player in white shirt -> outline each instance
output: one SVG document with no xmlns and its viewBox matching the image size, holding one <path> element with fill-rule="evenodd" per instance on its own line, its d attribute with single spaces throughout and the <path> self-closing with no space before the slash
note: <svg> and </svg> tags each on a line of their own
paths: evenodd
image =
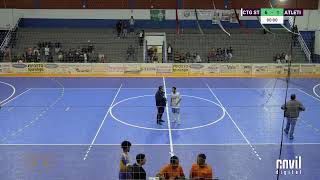
<svg viewBox="0 0 320 180">
<path fill-rule="evenodd" d="M 175 122 L 179 122 L 178 123 L 179 126 L 181 122 L 180 119 L 180 109 L 181 97 L 179 92 L 177 92 L 176 87 L 173 87 L 172 89 L 171 100 L 171 104 L 173 116 L 174 121 L 173 119 L 174 124 Z"/>
</svg>

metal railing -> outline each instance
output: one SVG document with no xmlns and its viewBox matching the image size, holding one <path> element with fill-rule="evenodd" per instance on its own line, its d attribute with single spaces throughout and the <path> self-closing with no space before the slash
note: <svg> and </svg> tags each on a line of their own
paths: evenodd
<svg viewBox="0 0 320 180">
<path fill-rule="evenodd" d="M 17 22 L 13 28 L 9 29 L 9 30 L 6 35 L 3 41 L 0 46 L 0 50 L 3 51 L 4 51 L 5 47 L 8 46 L 9 42 L 10 43 L 12 36 L 12 32 L 13 32 L 18 28 L 21 18 L 19 18 Z"/>
<path fill-rule="evenodd" d="M 311 53 L 301 34 L 299 30 L 298 32 L 298 40 L 301 47 L 301 48 L 305 54 L 310 64 L 311 62 Z M 293 27 L 294 19 L 291 15 L 289 18 L 289 21 L 290 27 Z"/>
</svg>

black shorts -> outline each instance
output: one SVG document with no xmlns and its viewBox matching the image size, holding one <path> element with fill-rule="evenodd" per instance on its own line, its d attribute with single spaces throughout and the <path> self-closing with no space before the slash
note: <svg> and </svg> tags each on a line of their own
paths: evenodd
<svg viewBox="0 0 320 180">
<path fill-rule="evenodd" d="M 158 111 L 159 114 L 160 112 L 160 114 L 164 113 L 164 107 L 157 107 Z"/>
</svg>

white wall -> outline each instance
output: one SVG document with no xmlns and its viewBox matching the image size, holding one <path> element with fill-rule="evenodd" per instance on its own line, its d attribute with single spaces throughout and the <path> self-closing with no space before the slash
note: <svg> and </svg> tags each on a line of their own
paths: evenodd
<svg viewBox="0 0 320 180">
<path fill-rule="evenodd" d="M 308 11 L 304 11 L 304 16 L 300 16 L 296 18 L 296 23 L 298 26 L 299 30 L 302 30 L 307 31 L 307 30 L 311 31 L 320 30 L 320 10 L 312 10 Z"/>
</svg>

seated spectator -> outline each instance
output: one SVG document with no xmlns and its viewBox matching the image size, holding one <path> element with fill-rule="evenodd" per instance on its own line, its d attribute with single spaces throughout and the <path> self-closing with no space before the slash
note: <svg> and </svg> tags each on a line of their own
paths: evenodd
<svg viewBox="0 0 320 180">
<path fill-rule="evenodd" d="M 222 53 L 222 60 L 227 60 L 228 58 L 227 49 L 225 48 L 223 48 Z"/>
<path fill-rule="evenodd" d="M 195 55 L 195 62 L 197 63 L 201 63 L 202 61 L 199 54 L 197 52 Z"/>
<path fill-rule="evenodd" d="M 127 56 L 126 60 L 128 61 L 130 59 L 135 60 L 135 50 L 132 45 L 130 45 L 127 50 Z"/>
<path fill-rule="evenodd" d="M 48 61 L 49 60 L 50 52 L 49 46 L 47 45 L 44 50 L 45 57 L 45 61 Z"/>
<path fill-rule="evenodd" d="M 100 63 L 106 63 L 106 59 L 104 54 L 99 54 L 98 56 Z"/>
<path fill-rule="evenodd" d="M 226 55 L 226 61 L 230 61 L 231 60 L 233 56 L 231 52 L 228 52 Z"/>
<path fill-rule="evenodd" d="M 87 53 L 83 53 L 83 57 L 84 63 L 87 63 L 88 61 L 88 54 Z"/>
<path fill-rule="evenodd" d="M 132 179 L 132 175 L 131 170 L 132 170 L 131 168 L 129 155 L 131 144 L 129 141 L 124 141 L 121 143 L 121 147 L 123 151 L 121 155 L 120 161 L 120 165 L 119 178 L 120 180 L 127 179 Z"/>
<path fill-rule="evenodd" d="M 177 156 L 172 156 L 170 159 L 170 164 L 167 165 L 162 168 L 157 176 L 161 179 L 159 180 L 166 179 L 184 179 L 185 177 L 182 167 L 179 164 L 179 160 Z"/>
<path fill-rule="evenodd" d="M 27 63 L 28 62 L 32 61 L 33 57 L 33 52 L 32 48 L 28 48 L 25 53 L 25 58 Z"/>
<path fill-rule="evenodd" d="M 143 166 L 146 162 L 146 159 L 144 154 L 138 154 L 136 157 L 136 162 L 137 163 L 133 164 L 132 169 L 132 176 L 134 180 L 146 180 L 146 173 L 143 167 Z"/>
<path fill-rule="evenodd" d="M 281 64 L 282 63 L 281 60 L 281 56 L 278 52 L 275 57 L 275 61 L 276 63 Z"/>
<path fill-rule="evenodd" d="M 206 180 L 209 179 L 211 180 L 213 178 L 213 174 L 212 169 L 210 165 L 206 164 L 206 158 L 205 154 L 199 154 L 197 158 L 197 163 L 192 164 L 192 167 L 190 171 L 190 179 L 196 180 L 200 180 L 202 179 Z"/>
<path fill-rule="evenodd" d="M 190 52 L 188 51 L 185 56 L 185 59 L 186 63 L 191 63 L 192 61 L 192 56 Z"/>
<path fill-rule="evenodd" d="M 208 60 L 208 64 L 211 60 L 215 60 L 216 56 L 215 58 L 216 54 L 215 49 L 213 48 L 209 50 L 207 60 Z"/>
<path fill-rule="evenodd" d="M 285 56 L 285 63 L 289 63 L 287 62 L 291 61 L 291 56 L 287 54 Z"/>
<path fill-rule="evenodd" d="M 33 51 L 34 56 L 36 54 L 40 54 L 40 52 L 38 48 L 36 46 L 35 48 L 34 46 Z"/>
<path fill-rule="evenodd" d="M 58 54 L 61 50 L 62 49 L 58 46 L 56 46 L 55 49 L 55 53 Z"/>
<path fill-rule="evenodd" d="M 37 62 L 39 62 L 41 60 L 40 57 L 40 53 L 37 47 L 35 47 L 33 53 L 33 59 Z"/>
<path fill-rule="evenodd" d="M 142 29 L 139 33 L 139 45 L 142 46 L 143 46 L 143 42 L 145 35 L 144 29 L 143 31 Z"/>
<path fill-rule="evenodd" d="M 59 62 L 63 62 L 64 60 L 64 56 L 61 50 L 59 53 L 58 51 L 58 60 Z"/>
</svg>

